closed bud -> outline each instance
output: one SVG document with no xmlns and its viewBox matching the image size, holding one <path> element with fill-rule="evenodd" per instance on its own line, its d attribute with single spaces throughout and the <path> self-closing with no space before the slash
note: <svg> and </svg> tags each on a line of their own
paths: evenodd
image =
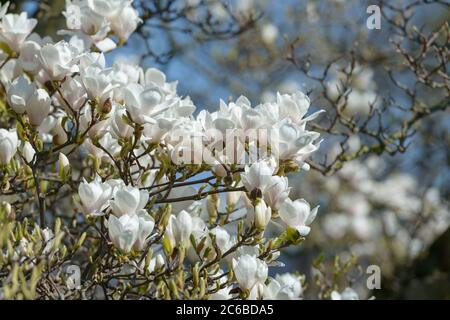
<svg viewBox="0 0 450 320">
<path fill-rule="evenodd" d="M 218 215 L 218 210 L 220 203 L 220 199 L 218 194 L 212 194 L 207 197 L 206 204 L 208 214 L 210 223 L 215 223 L 217 219 Z"/>
<path fill-rule="evenodd" d="M 264 230 L 270 221 L 271 217 L 271 208 L 267 207 L 266 203 L 262 200 L 261 201 L 260 199 L 254 208 L 254 212 L 255 226 L 259 229 Z"/>
</svg>

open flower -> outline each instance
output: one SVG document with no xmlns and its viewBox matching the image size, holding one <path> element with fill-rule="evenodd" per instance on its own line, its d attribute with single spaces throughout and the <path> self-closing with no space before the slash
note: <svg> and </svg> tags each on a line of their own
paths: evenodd
<svg viewBox="0 0 450 320">
<path fill-rule="evenodd" d="M 8 14 L 4 15 L 0 23 L 0 40 L 7 43 L 10 49 L 14 51 L 18 52 L 22 43 L 24 42 L 27 37 L 35 27 L 37 23 L 37 19 L 28 19 L 26 11 L 19 14 Z"/>
<path fill-rule="evenodd" d="M 45 71 L 48 77 L 52 80 L 61 80 L 67 75 L 78 71 L 78 67 L 76 63 L 75 59 L 78 53 L 77 49 L 65 41 L 61 41 L 55 44 L 48 44 L 44 45 L 39 53 L 38 57 L 42 67 Z"/>
<path fill-rule="evenodd" d="M 108 202 L 112 195 L 112 187 L 107 183 L 102 183 L 101 178 L 98 175 L 93 181 L 89 183 L 84 179 L 82 183 L 80 183 L 78 191 L 83 209 L 84 214 L 101 214 L 104 209 L 108 206 Z"/>
<path fill-rule="evenodd" d="M 240 288 L 249 290 L 251 291 L 255 286 L 259 284 L 263 284 L 267 278 L 268 274 L 268 268 L 265 262 L 257 258 L 257 257 L 245 254 L 235 259 L 233 259 L 232 263 L 235 276 Z"/>
<path fill-rule="evenodd" d="M 246 190 L 250 192 L 256 189 L 260 189 L 263 193 L 269 184 L 271 180 L 271 178 L 274 173 L 274 169 L 266 160 L 261 160 L 254 163 L 250 166 L 245 166 L 245 172 L 241 174 L 242 182 L 246 189 Z"/>
<path fill-rule="evenodd" d="M 310 230 L 309 226 L 315 218 L 319 207 L 318 206 L 311 210 L 309 204 L 305 200 L 301 199 L 294 201 L 288 198 L 279 208 L 279 214 L 281 219 L 290 227 L 294 228 L 298 231 L 301 236 L 305 236 L 309 234 Z"/>
<path fill-rule="evenodd" d="M 277 210 L 281 204 L 285 202 L 289 195 L 291 189 L 289 186 L 287 177 L 272 176 L 270 182 L 264 192 L 263 197 L 265 201 L 272 209 Z"/>
<path fill-rule="evenodd" d="M 147 192 L 141 191 L 137 188 L 129 186 L 122 186 L 117 189 L 114 193 L 114 200 L 110 200 L 110 205 L 112 210 L 115 215 L 120 216 L 126 214 L 137 214 L 141 210 L 143 210 L 148 200 L 149 196 Z"/>
<path fill-rule="evenodd" d="M 154 228 L 155 222 L 153 218 L 144 210 L 140 210 L 137 215 L 139 222 L 139 228 L 137 238 L 135 243 L 134 244 L 134 248 L 137 250 L 143 250 L 149 239 L 149 237 Z"/>
<path fill-rule="evenodd" d="M 113 243 L 116 246 L 126 253 L 130 252 L 133 246 L 138 238 L 140 229 L 140 223 L 138 215 L 123 215 L 118 218 L 114 215 L 110 215 L 108 221 L 108 231 L 110 239 Z"/>
<path fill-rule="evenodd" d="M 152 88 L 145 88 L 138 84 L 130 84 L 123 89 L 123 95 L 125 103 L 126 108 L 129 112 L 132 118 L 132 120 L 140 124 L 149 123 L 155 123 L 154 117 L 164 111 L 166 108 L 158 106 L 162 100 L 161 94 L 156 90 Z"/>
</svg>

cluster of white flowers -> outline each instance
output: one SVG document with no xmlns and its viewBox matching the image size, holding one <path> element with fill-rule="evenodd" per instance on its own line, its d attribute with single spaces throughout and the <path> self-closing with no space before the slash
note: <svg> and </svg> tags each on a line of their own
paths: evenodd
<svg viewBox="0 0 450 320">
<path fill-rule="evenodd" d="M 276 261 L 280 253 L 271 241 L 269 248 L 263 240 L 247 246 L 244 237 L 262 237 L 270 221 L 278 220 L 283 230 L 277 241 L 284 245 L 288 241 L 297 242 L 307 235 L 317 212 L 304 199 L 290 200 L 290 188 L 285 174 L 290 170 L 308 169 L 305 159 L 319 148 L 319 134 L 306 129 L 307 122 L 316 118 L 321 111 L 306 116 L 311 103 L 304 93 L 278 94 L 276 100 L 253 107 L 247 98 L 241 97 L 234 102 L 220 102 L 219 110 L 214 112 L 203 110 L 194 116 L 196 108 L 190 98 L 177 95 L 177 82 L 168 82 L 164 73 L 154 68 L 144 70 L 138 66 L 117 62 L 111 67 L 107 66 L 103 52 L 115 48 L 114 36 L 122 44 L 136 28 L 140 20 L 130 0 L 67 0 L 64 13 L 69 31 L 60 32 L 66 39 L 57 42 L 31 33 L 38 21 L 27 18 L 26 13 L 18 15 L 7 13 L 8 4 L 1 7 L 0 14 L 1 63 L 0 76 L 8 108 L 17 124 L 17 129 L 0 128 L 0 163 L 5 172 L 23 164 L 34 169 L 55 152 L 59 152 L 59 175 L 64 182 L 73 178 L 67 154 L 77 151 L 89 154 L 95 174 L 89 177 L 79 173 L 77 206 L 88 218 L 103 222 L 111 243 L 124 255 L 150 250 L 158 251 L 149 266 L 149 270 L 158 270 L 166 266 L 168 257 L 173 251 L 186 252 L 188 260 L 194 263 L 200 260 L 227 261 L 221 267 L 231 269 L 245 298 L 300 299 L 303 290 L 300 277 L 288 274 L 268 280 L 268 265 L 282 265 Z M 212 177 L 208 182 L 217 184 L 214 189 L 197 188 L 188 183 L 199 173 L 209 173 Z M 232 284 L 212 293 L 212 298 L 231 297 Z M 182 183 L 171 168 L 195 171 Z M 260 153 L 263 148 L 270 151 L 249 164 L 244 161 Z M 226 205 L 221 205 L 220 193 L 226 193 Z M 216 275 L 228 274 L 222 270 L 215 270 Z"/>
</svg>

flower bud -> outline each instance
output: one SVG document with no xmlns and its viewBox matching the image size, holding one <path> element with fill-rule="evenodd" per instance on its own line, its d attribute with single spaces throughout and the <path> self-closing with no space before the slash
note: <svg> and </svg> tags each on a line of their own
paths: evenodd
<svg viewBox="0 0 450 320">
<path fill-rule="evenodd" d="M 64 168 L 70 166 L 70 163 L 68 159 L 65 154 L 64 154 L 60 152 L 59 155 L 59 161 L 58 161 L 60 168 Z"/>
<path fill-rule="evenodd" d="M 220 199 L 218 194 L 211 194 L 213 195 L 209 195 L 206 200 L 206 205 L 210 223 L 215 223 L 216 220 L 218 216 L 218 210 L 220 203 Z"/>
<path fill-rule="evenodd" d="M 264 230 L 270 221 L 271 217 L 271 212 L 272 212 L 270 207 L 267 207 L 266 203 L 262 200 L 260 200 L 256 205 L 254 208 L 255 212 L 255 217 L 254 215 L 255 222 L 255 226 L 259 229 Z"/>
</svg>

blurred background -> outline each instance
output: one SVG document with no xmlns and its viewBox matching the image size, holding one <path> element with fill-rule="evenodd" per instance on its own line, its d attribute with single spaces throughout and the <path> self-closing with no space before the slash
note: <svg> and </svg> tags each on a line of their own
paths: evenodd
<svg viewBox="0 0 450 320">
<path fill-rule="evenodd" d="M 316 297 L 320 286 L 351 286 L 364 298 L 450 298 L 450 179 L 449 46 L 450 0 L 427 1 L 291 0 L 282 1 L 162 0 L 135 0 L 134 5 L 139 10 L 143 23 L 124 46 L 105 56 L 112 67 L 116 61 L 162 69 L 171 81 L 178 81 L 179 94 L 191 96 L 198 109 L 216 110 L 221 98 L 226 101 L 244 95 L 254 104 L 276 100 L 276 92 L 289 93 L 301 90 L 310 96 L 312 110 L 325 109 L 326 113 L 312 129 L 320 132 L 324 139 L 320 152 L 310 160 L 311 171 L 290 175 L 291 198 L 305 198 L 310 204 L 322 206 L 309 238 L 299 248 L 288 251 L 283 258 L 288 270 L 300 270 L 313 284 L 306 291 L 306 297 Z M 37 33 L 59 38 L 55 31 L 66 28 L 62 12 L 65 4 L 63 0 L 31 1 L 11 1 L 13 11 L 25 11 L 39 19 Z M 381 289 L 370 291 L 366 285 L 368 265 L 379 265 L 382 274 Z M 370 29 L 365 25 L 369 15 L 367 7 L 376 3 L 380 9 L 381 29 Z"/>
</svg>

